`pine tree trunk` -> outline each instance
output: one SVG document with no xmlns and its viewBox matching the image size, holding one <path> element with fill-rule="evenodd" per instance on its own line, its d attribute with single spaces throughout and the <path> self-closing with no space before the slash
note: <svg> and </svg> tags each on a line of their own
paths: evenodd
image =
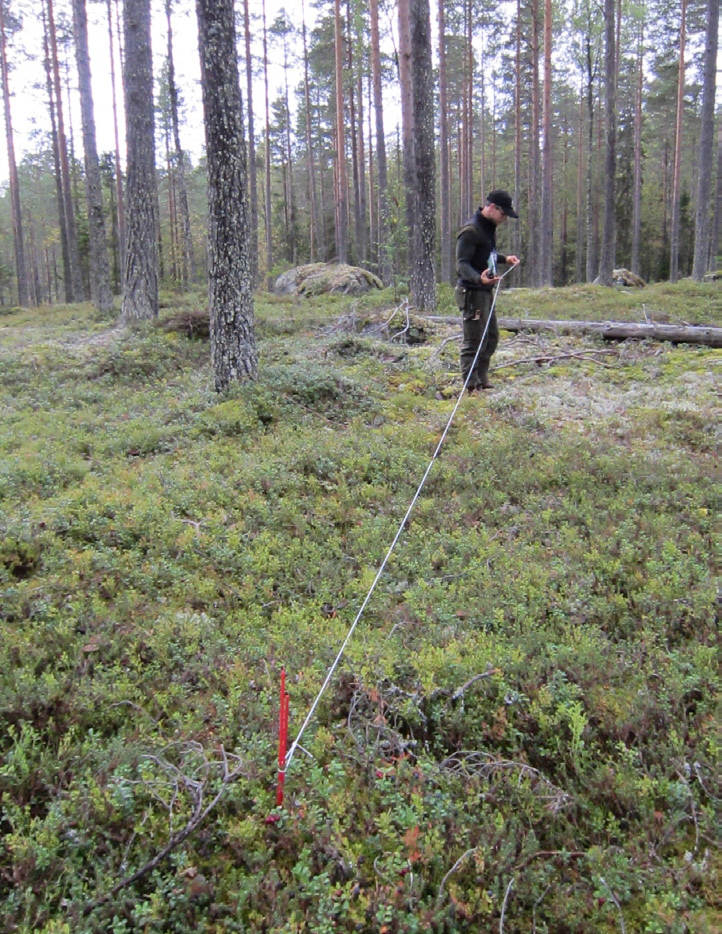
<svg viewBox="0 0 722 934">
<path fill-rule="evenodd" d="M 174 180 L 177 185 L 183 243 L 182 285 L 186 289 L 189 281 L 193 285 L 197 280 L 194 250 L 192 239 L 185 172 L 185 162 L 180 140 L 178 104 L 178 95 L 175 78 L 173 51 L 173 39 L 171 15 L 171 0 L 166 0 L 166 12 L 168 31 L 168 88 L 174 147 L 173 161 L 174 173 Z"/>
<path fill-rule="evenodd" d="M 384 128 L 379 28 L 378 21 L 378 0 L 370 0 L 372 64 L 376 141 L 376 151 L 378 186 L 378 243 L 379 275 L 384 284 L 388 284 L 392 277 L 389 236 L 390 232 L 389 223 L 388 175 Z"/>
<path fill-rule="evenodd" d="M 107 0 L 110 66 L 114 131 L 115 153 L 116 208 L 120 262 L 120 270 L 124 269 L 125 263 L 125 243 L 126 239 L 124 198 L 122 174 L 120 160 L 120 153 L 116 83 L 114 41 L 112 25 L 111 0 Z"/>
<path fill-rule="evenodd" d="M 46 78 L 50 121 L 55 180 L 57 210 L 63 267 L 64 300 L 68 305 L 74 301 L 73 286 L 71 273 L 66 222 L 59 149 L 55 111 L 55 106 L 46 12 L 43 4 L 42 11 L 42 16 L 44 31 L 44 43 Z"/>
<path fill-rule="evenodd" d="M 480 198 L 484 198 L 488 190 L 487 185 L 486 136 L 485 128 L 486 120 L 486 93 L 485 70 L 484 45 L 484 35 L 482 31 L 480 46 L 480 105 L 479 136 L 480 162 Z M 491 189 L 496 188 L 493 183 Z M 472 182 L 472 195 L 473 193 L 473 180 Z"/>
<path fill-rule="evenodd" d="M 577 150 L 578 154 L 577 177 L 576 237 L 575 250 L 575 282 L 580 284 L 583 280 L 583 227 L 582 223 L 583 213 L 583 135 L 584 113 L 584 85 L 582 73 L 580 84 L 579 129 Z"/>
<path fill-rule="evenodd" d="M 687 0 L 682 0 L 680 35 L 680 47 L 675 132 L 673 180 L 672 195 L 670 262 L 670 272 L 669 279 L 672 283 L 677 282 L 679 275 L 680 198 L 681 159 L 682 143 L 682 130 L 684 99 L 685 75 L 685 65 L 684 60 L 686 40 L 686 16 Z"/>
<path fill-rule="evenodd" d="M 80 267 L 74 206 L 71 187 L 72 183 L 65 132 L 61 82 L 53 6 L 53 0 L 46 0 L 47 6 L 51 61 L 54 81 L 58 139 L 63 193 L 73 300 L 81 302 L 85 296 Z"/>
<path fill-rule="evenodd" d="M 469 216 L 475 209 L 474 174 L 474 77 L 473 36 L 473 27 L 474 17 L 473 0 L 468 0 L 467 31 L 467 43 L 466 48 L 467 52 L 468 100 L 466 144 L 466 152 L 465 159 L 467 170 L 467 199 L 465 215 Z M 486 193 L 482 191 L 479 196 L 482 200 Z"/>
<path fill-rule="evenodd" d="M 606 149 L 604 195 L 604 216 L 598 283 L 610 287 L 613 283 L 613 272 L 615 256 L 615 237 L 616 233 L 615 214 L 616 135 L 616 71 L 615 8 L 614 0 L 605 0 L 604 12 L 605 26 L 605 111 Z"/>
<path fill-rule="evenodd" d="M 245 145 L 242 121 L 242 109 L 235 41 L 234 0 L 196 0 L 208 167 L 209 229 L 209 286 L 211 355 L 216 391 L 224 391 L 235 382 L 257 377 L 258 361 L 255 339 L 249 232 L 249 217 L 246 186 Z"/>
<path fill-rule="evenodd" d="M 348 59 L 347 60 L 349 89 L 348 94 L 350 123 L 349 128 L 349 133 L 351 145 L 354 231 L 354 262 L 360 265 L 361 259 L 363 234 L 360 201 L 360 174 L 356 112 L 356 102 L 353 49 L 351 21 L 352 20 L 350 0 L 346 0 L 346 23 L 347 33 L 346 38 Z"/>
<path fill-rule="evenodd" d="M 91 299 L 102 313 L 109 313 L 113 307 L 103 205 L 103 198 L 97 150 L 89 55 L 85 0 L 73 0 L 74 29 L 81 105 L 86 190 L 89 238 Z"/>
<path fill-rule="evenodd" d="M 258 279 L 258 205 L 255 139 L 252 89 L 253 79 L 249 7 L 249 0 L 244 0 L 244 29 L 246 64 L 247 107 L 248 141 L 248 162 L 250 197 L 250 236 L 252 248 L 250 254 L 252 285 L 256 286 Z"/>
<path fill-rule="evenodd" d="M 567 180 L 569 139 L 568 112 L 565 105 L 564 110 L 562 139 L 563 144 L 562 187 L 562 200 L 560 242 L 561 255 L 560 282 L 562 286 L 567 284 L 568 226 L 568 193 Z"/>
<path fill-rule="evenodd" d="M 542 203 L 541 269 L 540 281 L 542 286 L 552 286 L 553 215 L 552 211 L 553 195 L 551 95 L 552 11 L 551 0 L 545 0 L 544 21 L 544 77 L 543 100 L 543 158 Z"/>
<path fill-rule="evenodd" d="M 121 321 L 125 324 L 158 316 L 158 276 L 159 272 L 157 206 L 157 189 L 155 169 L 153 86 L 150 35 L 150 0 L 125 0 L 124 10 L 125 58 L 125 100 L 127 155 L 127 207 L 126 228 L 127 238 L 124 277 L 124 291 Z"/>
<path fill-rule="evenodd" d="M 336 96 L 336 196 L 335 200 L 336 226 L 336 249 L 338 263 L 348 263 L 348 227 L 347 186 L 345 144 L 343 78 L 343 35 L 341 25 L 340 0 L 335 0 L 335 74 Z"/>
<path fill-rule="evenodd" d="M 416 252 L 417 248 L 415 233 L 417 229 L 418 221 L 416 178 L 416 167 L 414 149 L 414 104 L 411 63 L 411 43 L 410 0 L 398 0 L 399 50 L 399 74 L 401 94 L 403 153 L 403 184 L 405 199 L 405 210 L 407 253 L 412 295 L 417 292 L 417 285 L 414 280 L 417 274 Z"/>
<path fill-rule="evenodd" d="M 273 248 L 272 243 L 271 192 L 270 134 L 270 113 L 268 71 L 267 29 L 265 0 L 263 0 L 262 8 L 263 12 L 263 46 L 264 68 L 265 106 L 265 233 L 267 277 L 267 289 L 272 289 Z"/>
<path fill-rule="evenodd" d="M 291 136 L 291 117 L 289 103 L 288 72 L 288 62 L 284 59 L 285 102 L 286 112 L 286 151 L 288 166 L 288 189 L 287 202 L 289 210 L 289 217 L 291 260 L 294 267 L 298 265 L 298 256 L 296 234 L 296 216 L 295 197 L 293 179 L 293 162 Z M 286 53 L 284 48 L 284 57 Z"/>
<path fill-rule="evenodd" d="M 309 182 L 310 228 L 310 262 L 315 263 L 318 250 L 319 224 L 316 190 L 315 163 L 313 155 L 312 126 L 312 114 L 310 102 L 308 54 L 305 14 L 305 2 L 302 0 L 302 32 L 304 63 L 304 95 L 306 130 L 307 159 Z"/>
<path fill-rule="evenodd" d="M 718 45 L 719 11 L 718 0 L 707 0 L 707 26 L 704 63 L 703 96 L 702 105 L 699 166 L 693 271 L 693 278 L 698 281 L 702 280 L 708 269 L 710 253 L 710 203 L 712 179 L 715 85 L 715 74 Z M 718 188 L 722 183 L 722 179 L 718 178 Z"/>
<path fill-rule="evenodd" d="M 358 144 L 359 166 L 359 211 L 361 220 L 360 227 L 361 244 L 360 256 L 361 264 L 365 266 L 368 261 L 368 235 L 366 189 L 366 158 L 365 154 L 363 96 L 361 67 L 358 67 L 356 80 L 357 88 L 358 120 Z"/>
<path fill-rule="evenodd" d="M 450 195 L 449 135 L 448 99 L 446 65 L 445 0 L 438 0 L 439 64 L 439 101 L 440 151 L 440 201 L 441 223 L 441 282 L 452 283 L 452 256 Z"/>
<path fill-rule="evenodd" d="M 413 94 L 415 171 L 417 198 L 417 220 L 416 255 L 413 260 L 417 275 L 412 278 L 412 302 L 421 313 L 433 313 L 436 309 L 436 277 L 435 270 L 436 248 L 436 222 L 435 131 L 433 96 L 433 75 L 431 55 L 431 34 L 429 0 L 410 0 L 410 19 L 411 63 Z"/>
<path fill-rule="evenodd" d="M 8 65 L 7 56 L 7 45 L 3 4 L 0 0 L 0 61 L 5 122 L 12 218 L 15 261 L 19 306 L 26 307 L 29 303 L 29 291 L 23 234 L 22 215 L 19 194 L 19 187 L 14 145 L 14 136 L 11 115 Z"/>
<path fill-rule="evenodd" d="M 632 216 L 631 271 L 636 275 L 640 275 L 641 207 L 642 185 L 642 124 L 643 80 L 644 22 L 640 26 L 637 57 L 637 80 L 635 102 L 634 131 L 633 205 Z"/>
<path fill-rule="evenodd" d="M 586 41 L 587 89 L 587 145 L 586 198 L 586 239 L 587 243 L 586 262 L 586 282 L 592 282 L 596 274 L 596 255 L 594 231 L 593 174 L 594 108 L 594 80 L 591 38 L 591 23 L 589 23 Z"/>
<path fill-rule="evenodd" d="M 367 80 L 367 110 L 368 168 L 368 187 L 367 192 L 368 214 L 368 227 L 369 261 L 371 268 L 375 268 L 378 275 L 378 254 L 376 248 L 378 241 L 378 224 L 376 200 L 375 175 L 372 116 L 374 107 L 373 102 L 373 83 L 371 69 L 368 69 L 366 74 Z"/>
<path fill-rule="evenodd" d="M 517 0 L 517 15 L 515 35 L 515 87 L 514 91 L 515 125 L 514 166 L 514 188 L 515 192 L 514 203 L 519 207 L 521 196 L 521 157 L 522 141 L 521 94 L 521 0 Z M 515 224 L 512 236 L 513 250 L 516 256 L 521 256 L 521 224 Z"/>
<path fill-rule="evenodd" d="M 713 220 L 709 259 L 709 263 L 714 263 L 718 254 L 720 227 L 722 220 L 722 121 L 719 121 L 717 131 L 717 174 L 715 204 L 714 216 Z"/>
<path fill-rule="evenodd" d="M 539 140 L 540 121 L 539 92 L 539 19 L 538 0 L 532 0 L 532 55 L 531 59 L 532 121 L 530 147 L 530 182 L 529 227 L 530 277 L 532 286 L 537 287 L 541 285 L 541 271 L 540 188 L 541 174 Z"/>
</svg>

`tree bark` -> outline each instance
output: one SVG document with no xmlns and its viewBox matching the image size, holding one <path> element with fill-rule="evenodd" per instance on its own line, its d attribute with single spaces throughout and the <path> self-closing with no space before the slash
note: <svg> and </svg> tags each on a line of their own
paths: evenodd
<svg viewBox="0 0 722 934">
<path fill-rule="evenodd" d="M 356 80 L 358 127 L 359 188 L 359 202 L 361 246 L 360 253 L 360 261 L 363 266 L 368 262 L 368 226 L 367 219 L 368 213 L 366 195 L 366 162 L 364 132 L 363 90 L 362 85 L 362 70 L 359 64 Z"/>
<path fill-rule="evenodd" d="M 593 151 L 594 129 L 594 76 L 591 37 L 591 22 L 588 22 L 588 33 L 586 39 L 587 101 L 587 159 L 586 182 L 586 282 L 592 282 L 596 274 L 596 256 L 593 220 Z"/>
<path fill-rule="evenodd" d="M 710 255 L 710 222 L 711 214 L 710 205 L 711 195 L 714 129 L 715 75 L 718 45 L 719 9 L 718 0 L 707 0 L 707 26 L 704 65 L 703 94 L 701 122 L 700 149 L 693 271 L 692 275 L 695 280 L 700 281 L 708 270 Z M 722 179 L 718 178 L 718 186 L 722 183 Z"/>
<path fill-rule="evenodd" d="M 417 227 L 415 265 L 417 274 L 412 279 L 412 298 L 414 306 L 421 312 L 433 312 L 436 308 L 436 282 L 435 265 L 436 251 L 435 156 L 434 141 L 433 74 L 431 56 L 431 36 L 429 0 L 410 0 L 410 11 L 411 66 L 413 93 L 415 172 L 417 199 Z"/>
<path fill-rule="evenodd" d="M 552 286 L 553 237 L 553 214 L 552 210 L 553 198 L 551 95 L 552 70 L 551 65 L 552 41 L 552 0 L 545 0 L 544 21 L 544 77 L 543 100 L 543 147 L 542 214 L 541 260 L 540 281 L 542 286 Z"/>
<path fill-rule="evenodd" d="M 354 259 L 356 263 L 360 264 L 362 257 L 363 226 L 361 212 L 360 189 L 360 174 L 356 112 L 356 102 L 352 32 L 352 16 L 350 0 L 346 0 L 346 33 L 348 78 L 349 86 L 348 94 L 349 108 L 349 133 L 351 145 L 354 231 Z"/>
<path fill-rule="evenodd" d="M 680 191 L 683 111 L 684 103 L 685 72 L 686 16 L 687 0 L 682 0 L 680 32 L 680 46 L 676 114 L 675 133 L 671 223 L 670 266 L 669 280 L 673 283 L 677 282 L 679 277 L 679 246 L 680 224 Z"/>
<path fill-rule="evenodd" d="M 253 78 L 249 5 L 249 0 L 244 0 L 244 29 L 246 64 L 247 105 L 248 141 L 248 160 L 250 199 L 250 235 L 252 247 L 250 256 L 252 284 L 255 288 L 258 281 L 258 203 L 254 122 L 252 86 Z"/>
<path fill-rule="evenodd" d="M 257 377 L 258 360 L 255 340 L 249 233 L 249 217 L 246 186 L 245 144 L 242 120 L 242 109 L 235 41 L 234 0 L 196 0 L 208 168 L 209 232 L 209 289 L 211 356 L 216 391 L 225 391 L 234 382 Z"/>
<path fill-rule="evenodd" d="M 88 42 L 87 21 L 85 0 L 73 0 L 73 18 L 81 107 L 87 206 L 89 234 L 91 298 L 100 312 L 107 313 L 113 309 L 113 300 L 110 284 L 110 274 L 104 216 L 102 188 L 98 161 Z"/>
<path fill-rule="evenodd" d="M 379 275 L 385 285 L 392 279 L 392 268 L 390 258 L 389 227 L 388 176 L 384 128 L 379 28 L 378 19 L 378 0 L 370 0 L 372 66 L 376 140 L 376 153 L 378 188 L 378 243 Z"/>
<path fill-rule="evenodd" d="M 336 249 L 338 263 L 348 263 L 348 218 L 346 160 L 345 150 L 344 107 L 343 82 L 343 35 L 341 25 L 340 0 L 335 0 L 335 85 L 336 107 L 336 191 L 335 204 L 336 226 Z"/>
<path fill-rule="evenodd" d="M 69 304 L 73 302 L 73 289 L 68 248 L 67 227 L 65 215 L 65 204 L 63 192 L 58 137 L 55 110 L 54 94 L 46 12 L 43 3 L 42 10 L 42 16 L 44 31 L 44 43 L 46 78 L 53 156 L 59 233 L 60 237 L 63 266 L 63 279 L 64 301 Z"/>
<path fill-rule="evenodd" d="M 267 28 L 266 17 L 266 9 L 265 0 L 263 0 L 262 8 L 263 14 L 263 52 L 265 99 L 265 233 L 267 277 L 267 287 L 270 291 L 272 284 L 273 249 L 272 240 L 271 195 L 270 144 L 270 112 L 268 74 Z"/>
<path fill-rule="evenodd" d="M 556 333 L 586 334 L 601 337 L 607 340 L 618 340 L 622 341 L 632 339 L 666 341 L 677 343 L 693 343 L 717 348 L 722 347 L 722 328 L 707 326 L 648 324 L 617 322 L 594 322 L 559 320 L 512 318 L 500 317 L 498 321 L 500 329 L 512 332 L 534 332 L 549 331 Z M 436 317 L 430 316 L 431 320 L 445 323 L 458 325 L 459 317 L 444 316 Z"/>
<path fill-rule="evenodd" d="M 438 0 L 439 64 L 439 112 L 440 140 L 440 202 L 441 224 L 441 282 L 452 283 L 452 254 L 453 246 L 451 238 L 450 187 L 449 145 L 449 126 L 446 65 L 445 0 Z"/>
<path fill-rule="evenodd" d="M 319 223 L 316 190 L 315 164 L 313 154 L 312 125 L 312 113 L 310 101 L 308 53 L 305 14 L 305 2 L 302 0 L 302 34 L 304 61 L 304 96 L 306 127 L 307 160 L 309 180 L 310 228 L 310 262 L 315 263 L 318 249 L 318 239 Z"/>
<path fill-rule="evenodd" d="M 575 252 L 575 281 L 580 284 L 583 280 L 583 228 L 582 224 L 583 212 L 583 137 L 584 111 L 584 78 L 582 73 L 580 85 L 579 127 L 578 140 L 577 193 L 577 222 Z"/>
<path fill-rule="evenodd" d="M 126 230 L 127 238 L 124 277 L 124 291 L 121 320 L 125 324 L 158 316 L 158 282 L 159 262 L 158 257 L 157 190 L 155 168 L 153 89 L 150 29 L 150 0 L 125 0 L 124 10 L 125 58 L 125 96 L 127 159 L 127 207 Z"/>
<path fill-rule="evenodd" d="M 632 220 L 631 271 L 637 275 L 641 275 L 640 256 L 641 226 L 642 165 L 642 116 L 643 94 L 643 63 L 644 41 L 644 21 L 639 26 L 637 61 L 637 82 L 635 100 L 634 131 L 633 207 Z"/>
<path fill-rule="evenodd" d="M 18 304 L 22 307 L 29 305 L 29 288 L 23 236 L 22 214 L 19 193 L 19 187 L 14 145 L 14 136 L 11 115 L 8 62 L 7 57 L 7 42 L 5 22 L 4 3 L 0 0 L 0 59 L 8 161 L 15 263 L 18 293 Z"/>
<path fill-rule="evenodd" d="M 124 198 L 122 174 L 120 160 L 120 151 L 118 121 L 118 113 L 116 87 L 115 56 L 112 21 L 111 0 L 107 0 L 110 66 L 114 131 L 115 153 L 116 212 L 117 216 L 118 237 L 120 260 L 120 268 L 124 270 L 125 262 L 125 243 L 126 239 Z"/>
<path fill-rule="evenodd" d="M 185 161 L 180 139 L 179 122 L 178 92 L 175 80 L 171 10 L 171 0 L 166 0 L 166 13 L 168 33 L 167 37 L 168 49 L 168 86 L 174 148 L 172 163 L 174 170 L 174 180 L 177 185 L 180 205 L 181 227 L 183 242 L 182 282 L 185 289 L 189 283 L 194 284 L 197 278 L 194 249 L 192 240 L 185 170 Z"/>
<path fill-rule="evenodd" d="M 606 141 L 605 177 L 604 192 L 605 196 L 603 229 L 598 280 L 599 284 L 611 287 L 613 283 L 613 273 L 615 254 L 615 241 L 616 235 L 615 212 L 616 137 L 616 72 L 615 5 L 614 0 L 605 0 L 604 12 L 605 28 L 605 119 Z"/>
<path fill-rule="evenodd" d="M 68 301 L 82 301 L 84 297 L 84 289 L 81 276 L 74 205 L 72 196 L 70 167 L 65 132 L 61 82 L 53 6 L 53 0 L 46 0 L 47 6 L 51 61 L 53 71 L 57 120 L 58 142 L 67 233 L 72 292 L 72 298 Z"/>
<path fill-rule="evenodd" d="M 521 154 L 522 142 L 521 89 L 521 0 L 517 0 L 517 17 L 515 35 L 515 84 L 514 93 L 515 127 L 514 175 L 515 193 L 514 202 L 517 206 L 517 211 L 520 204 L 521 192 Z M 521 256 L 521 224 L 515 224 L 512 236 L 513 250 L 517 256 Z"/>
<path fill-rule="evenodd" d="M 533 286 L 537 287 L 541 285 L 541 255 L 540 206 L 539 202 L 540 186 L 540 173 L 539 128 L 540 120 L 539 109 L 539 77 L 538 72 L 539 50 L 539 27 L 538 0 L 532 0 L 532 50 L 531 61 L 532 73 L 531 77 L 532 97 L 532 121 L 530 147 L 530 180 L 529 227 L 530 279 Z"/>
<path fill-rule="evenodd" d="M 411 283 L 411 293 L 415 294 L 416 286 L 414 280 L 417 273 L 417 266 L 415 261 L 416 243 L 415 233 L 418 221 L 416 179 L 416 167 L 414 149 L 414 104 L 411 61 L 411 37 L 410 0 L 398 0 L 399 57 L 399 76 L 401 96 L 403 155 L 403 184 L 405 199 L 405 212 L 407 251 L 407 261 Z"/>
</svg>

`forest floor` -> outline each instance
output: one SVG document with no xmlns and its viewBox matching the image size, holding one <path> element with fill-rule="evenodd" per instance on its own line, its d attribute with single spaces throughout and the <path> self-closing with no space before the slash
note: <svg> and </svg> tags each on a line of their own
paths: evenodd
<svg viewBox="0 0 722 934">
<path fill-rule="evenodd" d="M 720 928 L 716 600 L 716 367 L 720 353 L 705 347 L 560 336 L 502 335 L 490 393 L 465 397 L 413 514 L 302 742 L 287 774 L 285 808 L 275 808 L 280 672 L 286 666 L 293 740 L 400 524 L 459 394 L 457 326 L 415 322 L 419 344 L 391 338 L 403 326 L 402 297 L 388 291 L 358 298 L 256 299 L 260 378 L 221 397 L 212 392 L 208 342 L 151 325 L 125 332 L 84 305 L 0 314 L 0 910 L 3 931 L 30 934 L 105 932 L 437 932 L 708 934 Z M 501 293 L 499 314 L 565 319 L 722 323 L 722 289 L 685 283 L 628 293 L 592 287 Z M 105 899 L 115 884 L 151 863 L 190 823 L 193 831 L 138 880 Z M 164 297 L 162 317 L 204 306 L 201 294 Z M 443 288 L 440 314 L 452 314 L 452 290 Z M 194 819 L 223 792 L 197 827 Z"/>
</svg>

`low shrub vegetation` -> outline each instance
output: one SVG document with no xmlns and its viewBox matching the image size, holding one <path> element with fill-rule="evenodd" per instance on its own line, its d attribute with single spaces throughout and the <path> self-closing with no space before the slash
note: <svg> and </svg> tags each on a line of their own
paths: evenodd
<svg viewBox="0 0 722 934">
<path fill-rule="evenodd" d="M 260 378 L 221 397 L 213 393 L 207 343 L 172 296 L 164 296 L 161 325 L 180 315 L 184 325 L 122 331 L 84 306 L 23 311 L 0 318 L 0 816 L 0 895 L 3 930 L 20 934 L 89 934 L 93 932 L 440 932 L 702 934 L 719 930 L 717 663 L 715 551 L 715 351 L 702 347 L 504 334 L 494 362 L 494 392 L 463 398 L 441 455 L 288 771 L 284 807 L 276 808 L 279 676 L 284 665 L 290 697 L 290 739 L 295 737 L 396 533 L 462 387 L 457 371 L 458 327 L 429 323 L 425 343 L 410 345 L 383 327 L 403 297 L 387 289 L 372 298 L 257 299 Z M 502 294 L 500 315 L 591 319 L 656 320 L 720 323 L 720 289 L 683 283 L 627 293 L 591 287 Z M 442 288 L 442 314 L 451 314 L 452 292 Z"/>
</svg>

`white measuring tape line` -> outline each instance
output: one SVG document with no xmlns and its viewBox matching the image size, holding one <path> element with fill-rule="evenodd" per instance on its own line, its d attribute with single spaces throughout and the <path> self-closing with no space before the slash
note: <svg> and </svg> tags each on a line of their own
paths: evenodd
<svg viewBox="0 0 722 934">
<path fill-rule="evenodd" d="M 480 352 L 486 339 L 501 282 L 516 266 L 511 266 L 500 277 L 495 290 L 492 303 L 481 339 L 474 358 L 459 396 L 442 435 L 421 481 L 391 544 L 379 568 L 375 578 L 339 651 L 295 739 L 286 755 L 283 773 L 287 772 L 296 750 L 300 748 L 300 741 L 335 671 L 382 574 L 418 498 L 449 430 L 475 367 Z"/>
</svg>

